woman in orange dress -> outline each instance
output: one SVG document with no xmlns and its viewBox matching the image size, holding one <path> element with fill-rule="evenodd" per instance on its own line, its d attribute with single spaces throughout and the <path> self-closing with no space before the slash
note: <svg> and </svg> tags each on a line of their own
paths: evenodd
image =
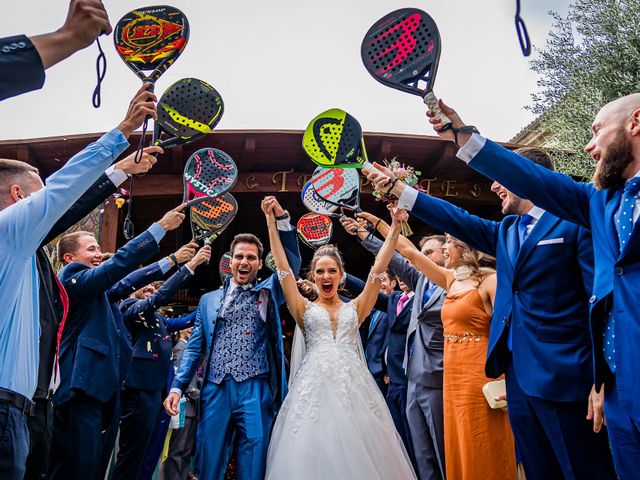
<svg viewBox="0 0 640 480">
<path fill-rule="evenodd" d="M 480 268 L 480 254 L 448 234 L 443 248 L 445 267 L 440 267 L 425 256 L 409 241 L 401 237 L 396 249 L 418 268 L 433 282 L 444 288 L 448 293 L 441 312 L 444 330 L 444 379 L 443 388 L 445 461 L 447 478 L 458 480 L 517 479 L 514 441 L 506 411 L 490 408 L 482 391 L 483 385 L 492 380 L 485 376 L 484 369 L 488 345 L 488 337 L 496 285 L 496 276 L 494 270 Z"/>
</svg>

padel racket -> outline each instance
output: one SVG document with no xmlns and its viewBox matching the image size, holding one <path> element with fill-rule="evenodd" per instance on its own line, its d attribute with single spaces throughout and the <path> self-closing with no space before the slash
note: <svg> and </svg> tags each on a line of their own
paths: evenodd
<svg viewBox="0 0 640 480">
<path fill-rule="evenodd" d="M 315 213 L 307 213 L 298 220 L 296 229 L 300 238 L 306 245 L 315 250 L 321 246 L 325 245 L 330 241 L 333 230 L 333 225 L 330 218 L 324 215 L 320 215 Z"/>
<path fill-rule="evenodd" d="M 441 111 L 433 91 L 441 50 L 440 34 L 434 20 L 424 11 L 413 8 L 404 8 L 388 14 L 376 22 L 367 32 L 361 46 L 361 57 L 367 71 L 378 81 L 386 86 L 422 97 L 429 108 L 441 118 L 444 129 L 451 127 L 451 121 Z"/>
<path fill-rule="evenodd" d="M 315 171 L 310 181 L 316 193 L 323 199 L 328 202 L 341 208 L 360 212 L 360 177 L 356 170 L 341 168 L 322 168 L 318 167 Z"/>
<path fill-rule="evenodd" d="M 270 251 L 265 258 L 265 262 L 264 262 L 268 269 L 273 272 L 276 272 L 277 268 L 276 265 L 275 260 L 271 251 Z"/>
<path fill-rule="evenodd" d="M 232 273 L 230 265 L 232 256 L 230 251 L 223 254 L 220 259 L 219 264 L 219 272 L 220 278 L 223 284 L 227 277 L 232 276 Z"/>
<path fill-rule="evenodd" d="M 205 245 L 210 243 L 232 222 L 236 215 L 238 210 L 238 206 L 236 200 L 229 192 L 219 197 L 202 197 L 197 199 L 190 204 L 189 209 L 190 220 L 193 239 L 196 242 L 204 240 Z"/>
<path fill-rule="evenodd" d="M 224 111 L 224 104 L 222 98 L 215 88 L 201 80 L 193 78 L 184 78 L 174 83 L 167 89 L 159 100 L 157 108 L 158 118 L 154 126 L 154 137 L 152 143 L 166 149 L 180 145 L 190 143 L 212 132 L 221 119 Z"/>
<path fill-rule="evenodd" d="M 116 51 L 128 67 L 144 82 L 154 83 L 178 58 L 186 46 L 189 36 L 189 24 L 185 15 L 178 9 L 168 6 L 151 6 L 134 10 L 124 15 L 115 26 L 113 35 Z"/>
<path fill-rule="evenodd" d="M 184 191 L 183 202 L 189 202 L 198 197 L 216 197 L 222 195 L 232 189 L 237 180 L 238 172 L 237 166 L 231 157 L 224 152 L 214 148 L 205 148 L 197 151 L 189 158 L 185 166 L 183 175 L 184 187 Z"/>
<path fill-rule="evenodd" d="M 305 183 L 302 189 L 301 194 L 303 205 L 311 212 L 332 217 L 341 217 L 342 213 L 338 206 L 335 205 L 328 202 L 318 195 L 310 181 Z"/>
<path fill-rule="evenodd" d="M 321 113 L 310 122 L 303 135 L 303 148 L 312 161 L 322 167 L 345 167 L 374 169 L 368 161 L 362 135 L 362 128 L 356 119 L 343 110 L 335 108 Z"/>
</svg>

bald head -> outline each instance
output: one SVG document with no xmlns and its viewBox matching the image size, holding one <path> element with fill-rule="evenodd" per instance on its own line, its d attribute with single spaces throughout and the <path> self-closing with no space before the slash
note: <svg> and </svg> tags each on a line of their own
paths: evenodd
<svg viewBox="0 0 640 480">
<path fill-rule="evenodd" d="M 596 118 L 601 117 L 604 119 L 624 121 L 631 118 L 631 117 L 636 111 L 640 110 L 640 93 L 633 93 L 610 102 L 603 107 L 597 115 Z"/>
</svg>

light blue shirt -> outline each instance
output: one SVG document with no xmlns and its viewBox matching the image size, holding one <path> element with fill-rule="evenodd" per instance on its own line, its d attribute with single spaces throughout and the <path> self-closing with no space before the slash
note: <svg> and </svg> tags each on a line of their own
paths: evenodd
<svg viewBox="0 0 640 480">
<path fill-rule="evenodd" d="M 36 389 L 39 358 L 39 283 L 35 253 L 46 235 L 67 210 L 71 207 L 100 176 L 105 170 L 128 146 L 127 140 L 119 130 L 115 129 L 106 134 L 69 160 L 65 166 L 46 179 L 46 187 L 0 211 L 0 388 L 11 390 L 31 399 Z"/>
</svg>

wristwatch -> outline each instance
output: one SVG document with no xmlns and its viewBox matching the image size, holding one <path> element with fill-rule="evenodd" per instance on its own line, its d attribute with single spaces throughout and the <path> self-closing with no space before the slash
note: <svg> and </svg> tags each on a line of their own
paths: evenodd
<svg viewBox="0 0 640 480">
<path fill-rule="evenodd" d="M 175 265 L 178 265 L 179 263 L 176 256 L 173 253 L 169 255 L 169 259 L 170 257 L 171 261 L 173 261 Z"/>
</svg>

